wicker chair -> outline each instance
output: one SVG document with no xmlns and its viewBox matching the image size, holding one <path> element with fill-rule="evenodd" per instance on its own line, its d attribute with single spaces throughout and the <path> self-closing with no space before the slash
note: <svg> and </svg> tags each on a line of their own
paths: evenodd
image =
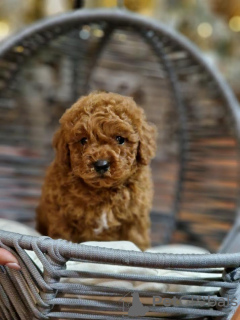
<svg viewBox="0 0 240 320">
<path fill-rule="evenodd" d="M 52 158 L 51 137 L 61 114 L 76 98 L 92 89 L 102 89 L 132 95 L 145 109 L 149 119 L 159 127 L 158 153 L 152 165 L 155 187 L 152 235 L 153 244 L 173 242 L 188 242 L 202 245 L 212 251 L 217 251 L 221 241 L 225 238 L 218 254 L 194 255 L 177 255 L 130 252 L 86 246 L 43 237 L 33 237 L 0 231 L 0 245 L 12 251 L 18 258 L 22 267 L 20 273 L 1 266 L 0 281 L 0 319 L 132 319 L 122 308 L 122 297 L 136 290 L 116 287 L 106 287 L 78 284 L 77 278 L 101 278 L 194 286 L 199 286 L 198 292 L 184 291 L 186 303 L 181 306 L 150 306 L 148 314 L 141 319 L 230 319 L 237 306 L 190 306 L 186 301 L 204 296 L 210 296 L 219 302 L 235 297 L 239 306 L 239 274 L 240 258 L 239 239 L 240 219 L 234 217 L 239 208 L 239 141 L 240 119 L 239 106 L 233 94 L 220 75 L 202 57 L 200 52 L 184 37 L 160 24 L 123 10 L 87 10 L 83 9 L 38 22 L 6 40 L 0 47 L 0 106 L 1 110 L 0 126 L 1 147 L 0 160 L 1 186 L 1 217 L 6 217 L 28 223 L 34 221 L 34 208 L 38 201 L 44 170 Z M 66 262 L 72 260 L 88 263 L 105 263 L 133 267 L 131 274 L 109 272 L 103 273 L 89 271 L 81 272 L 66 269 Z M 188 277 L 154 276 L 139 274 L 135 267 L 188 271 Z M 34 251 L 42 264 L 44 272 L 32 262 L 25 250 Z M 157 291 L 139 290 L 140 297 L 151 298 L 158 295 Z M 165 292 L 164 296 L 169 298 L 180 297 L 184 292 Z M 189 271 L 201 274 L 202 278 L 189 277 Z M 60 282 L 64 278 L 71 278 L 71 283 Z M 235 219 L 232 231 L 225 237 Z M 213 289 L 209 292 L 205 291 L 206 286 Z M 212 275 L 210 281 L 206 274 Z"/>
</svg>

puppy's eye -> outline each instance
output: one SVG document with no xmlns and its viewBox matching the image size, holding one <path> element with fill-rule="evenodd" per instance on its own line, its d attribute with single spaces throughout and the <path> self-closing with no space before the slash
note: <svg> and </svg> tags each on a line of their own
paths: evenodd
<svg viewBox="0 0 240 320">
<path fill-rule="evenodd" d="M 119 145 L 120 143 L 120 145 L 124 144 L 125 140 L 126 139 L 120 136 L 116 136 L 116 139 Z"/>
<path fill-rule="evenodd" d="M 83 146 L 84 145 L 87 143 L 87 138 L 85 137 L 81 139 L 80 142 Z"/>
</svg>

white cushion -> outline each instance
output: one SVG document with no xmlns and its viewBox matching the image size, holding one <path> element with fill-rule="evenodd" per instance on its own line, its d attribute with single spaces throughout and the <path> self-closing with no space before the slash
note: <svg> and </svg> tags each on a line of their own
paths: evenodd
<svg viewBox="0 0 240 320">
<path fill-rule="evenodd" d="M 0 230 L 1 230 L 18 233 L 21 234 L 33 236 L 40 236 L 42 235 L 32 228 L 25 225 L 21 223 L 10 220 L 4 219 L 0 219 Z"/>
</svg>

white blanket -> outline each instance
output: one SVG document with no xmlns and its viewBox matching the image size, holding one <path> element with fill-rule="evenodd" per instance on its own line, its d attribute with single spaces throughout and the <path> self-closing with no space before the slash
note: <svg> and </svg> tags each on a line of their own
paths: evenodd
<svg viewBox="0 0 240 320">
<path fill-rule="evenodd" d="M 207 278 L 210 280 L 217 275 L 215 274 L 193 272 L 175 271 L 159 269 L 142 268 L 123 266 L 119 266 L 96 263 L 88 263 L 69 261 L 67 264 L 67 269 L 70 270 L 96 272 L 120 274 L 135 274 L 149 276 L 163 276 L 180 277 L 203 278 Z M 84 284 L 89 284 L 98 286 L 115 287 L 130 289 L 152 291 L 152 290 L 160 292 L 186 292 L 207 291 L 216 290 L 216 288 L 203 287 L 201 288 L 196 286 L 173 284 L 155 283 L 136 281 L 104 279 L 79 278 L 75 279 L 67 278 L 63 278 L 61 282 L 68 282 Z M 146 252 L 159 253 L 205 254 L 209 253 L 206 249 L 188 245 L 178 245 L 168 245 L 156 247 L 146 250 Z M 40 234 L 33 229 L 19 223 L 2 219 L 0 219 L 0 229 L 23 234 L 35 236 L 40 236 Z M 141 251 L 136 245 L 128 241 L 115 241 L 111 242 L 88 242 L 82 243 L 85 245 L 133 251 Z M 30 257 L 41 270 L 43 270 L 43 266 L 33 251 L 26 251 Z M 220 269 L 218 273 L 222 273 Z"/>
</svg>

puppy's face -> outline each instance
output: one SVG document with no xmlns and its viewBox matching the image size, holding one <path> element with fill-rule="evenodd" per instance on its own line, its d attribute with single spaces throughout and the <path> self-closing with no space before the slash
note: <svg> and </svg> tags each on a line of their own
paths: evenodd
<svg viewBox="0 0 240 320">
<path fill-rule="evenodd" d="M 68 165 L 74 176 L 83 179 L 87 184 L 97 188 L 102 187 L 110 187 L 119 185 L 125 182 L 136 170 L 139 165 L 147 165 L 154 154 L 155 144 L 154 129 L 146 122 L 142 109 L 138 108 L 132 99 L 111 93 L 94 93 L 82 98 L 64 114 L 61 120 L 62 127 L 55 136 L 54 144 L 57 149 L 57 157 L 67 165 Z"/>
</svg>

